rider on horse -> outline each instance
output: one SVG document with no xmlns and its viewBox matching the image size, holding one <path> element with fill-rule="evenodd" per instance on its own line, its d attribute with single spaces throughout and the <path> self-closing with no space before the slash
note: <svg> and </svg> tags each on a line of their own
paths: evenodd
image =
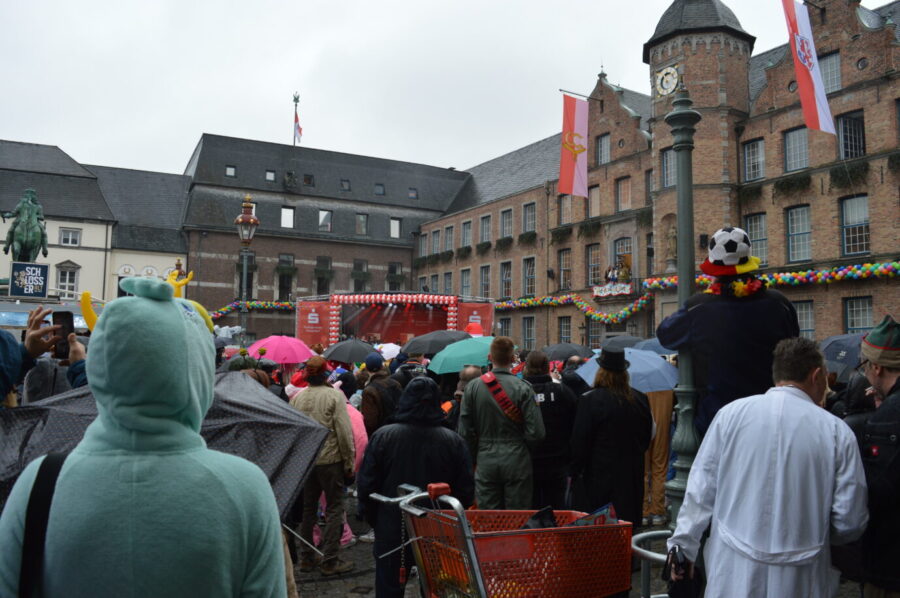
<svg viewBox="0 0 900 598">
<path fill-rule="evenodd" d="M 44 257 L 48 256 L 47 243 L 47 236 L 44 224 L 44 215 L 41 205 L 37 202 L 35 189 L 26 189 L 25 193 L 13 211 L 0 213 L 4 219 L 9 218 L 16 218 L 7 233 L 3 251 L 8 254 L 11 247 L 13 251 L 13 260 L 31 262 L 37 257 L 37 250 L 39 246 Z"/>
</svg>

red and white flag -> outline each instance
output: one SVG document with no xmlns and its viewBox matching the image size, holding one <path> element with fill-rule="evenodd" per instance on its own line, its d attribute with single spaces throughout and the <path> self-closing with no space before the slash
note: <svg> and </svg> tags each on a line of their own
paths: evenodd
<svg viewBox="0 0 900 598">
<path fill-rule="evenodd" d="M 294 131 L 293 130 L 294 138 L 295 145 L 301 141 L 302 133 L 302 127 L 300 126 L 296 103 L 295 108 Z"/>
<path fill-rule="evenodd" d="M 586 100 L 581 100 L 568 95 L 564 95 L 564 114 L 561 146 L 560 169 L 558 193 L 587 197 L 587 149 L 586 145 L 588 133 L 588 104 Z"/>
<path fill-rule="evenodd" d="M 790 44 L 794 61 L 796 77 L 805 121 L 808 128 L 835 134 L 834 124 L 821 75 L 807 9 L 800 0 L 782 0 L 790 38 Z"/>
</svg>

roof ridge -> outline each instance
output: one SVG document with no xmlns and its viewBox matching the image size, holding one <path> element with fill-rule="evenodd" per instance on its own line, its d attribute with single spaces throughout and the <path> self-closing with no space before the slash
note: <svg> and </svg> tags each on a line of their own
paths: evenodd
<svg viewBox="0 0 900 598">
<path fill-rule="evenodd" d="M 190 178 L 188 175 L 158 171 L 110 166 L 89 164 L 79 164 L 83 167 L 89 170 L 96 168 L 129 172 L 144 173 L 171 176 L 182 178 Z"/>
<path fill-rule="evenodd" d="M 526 149 L 548 141 L 562 134 L 558 132 L 549 136 L 525 145 L 483 162 L 462 170 L 461 172 L 470 172 L 476 168 L 488 165 L 516 153 Z"/>
</svg>

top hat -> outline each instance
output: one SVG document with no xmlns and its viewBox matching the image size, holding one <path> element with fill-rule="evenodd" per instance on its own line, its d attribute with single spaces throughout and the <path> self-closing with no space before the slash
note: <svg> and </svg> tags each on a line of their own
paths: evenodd
<svg viewBox="0 0 900 598">
<path fill-rule="evenodd" d="M 630 365 L 630 364 L 625 358 L 624 350 L 618 349 L 603 349 L 597 359 L 597 361 L 600 367 L 608 370 L 617 372 L 626 371 Z"/>
</svg>

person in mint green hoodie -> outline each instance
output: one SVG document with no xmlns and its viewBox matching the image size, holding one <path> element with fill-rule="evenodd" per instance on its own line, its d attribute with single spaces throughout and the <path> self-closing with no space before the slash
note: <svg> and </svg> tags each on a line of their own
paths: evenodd
<svg viewBox="0 0 900 598">
<path fill-rule="evenodd" d="M 274 495 L 266 476 L 256 465 L 237 457 L 208 449 L 198 431 L 213 398 L 214 342 L 202 316 L 189 301 L 174 298 L 172 286 L 158 279 L 128 278 L 120 286 L 135 296 L 117 299 L 106 306 L 94 330 L 86 365 L 90 385 L 97 402 L 98 416 L 66 460 L 58 478 L 49 516 L 42 582 L 44 598 L 67 597 L 285 597 L 286 589 L 279 516 Z M 0 519 L 0 596 L 18 596 L 25 511 L 41 457 L 30 463 L 16 482 Z"/>
</svg>

